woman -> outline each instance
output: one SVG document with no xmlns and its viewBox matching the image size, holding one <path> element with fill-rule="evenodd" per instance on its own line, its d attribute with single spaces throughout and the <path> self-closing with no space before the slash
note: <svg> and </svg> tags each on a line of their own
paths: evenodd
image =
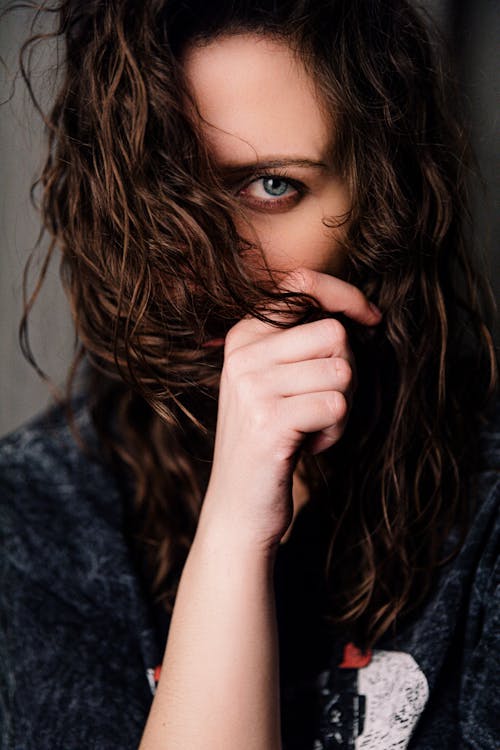
<svg viewBox="0 0 500 750">
<path fill-rule="evenodd" d="M 403 0 L 301 2 L 98 2 L 82 4 L 66 1 L 57 6 L 66 53 L 60 92 L 48 121 L 49 153 L 41 179 L 43 223 L 62 253 L 62 274 L 71 302 L 80 344 L 68 385 L 84 362 L 85 384 L 68 400 L 69 422 L 61 405 L 3 441 L 1 462 L 4 506 L 5 746 L 19 748 L 259 748 L 493 748 L 497 741 L 493 703 L 498 700 L 493 598 L 498 488 L 493 400 L 497 373 L 488 324 L 488 292 L 471 256 L 466 196 L 467 147 L 430 40 L 418 13 Z"/>
</svg>

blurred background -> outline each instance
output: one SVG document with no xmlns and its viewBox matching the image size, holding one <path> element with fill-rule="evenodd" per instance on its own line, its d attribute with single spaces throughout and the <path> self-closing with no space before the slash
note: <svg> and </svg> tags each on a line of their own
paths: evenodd
<svg viewBox="0 0 500 750">
<path fill-rule="evenodd" d="M 47 386 L 22 356 L 18 341 L 18 330 L 22 306 L 22 286 L 23 268 L 37 239 L 39 228 L 38 219 L 29 199 L 30 185 L 39 172 L 43 159 L 43 128 L 40 118 L 34 111 L 18 72 L 17 57 L 20 46 L 29 33 L 30 13 L 19 11 L 0 19 L 0 55 L 2 59 L 0 101 L 8 99 L 14 83 L 18 78 L 12 99 L 0 108 L 0 436 L 12 430 L 45 406 L 51 397 Z M 500 85 L 499 36 L 500 3 L 496 0 L 427 0 L 419 4 L 429 11 L 443 30 L 448 40 L 470 112 L 474 144 L 487 191 L 477 195 L 474 210 L 481 237 L 486 242 L 491 278 L 497 297 L 500 291 L 500 220 L 497 207 L 500 190 L 498 142 L 498 105 Z M 62 384 L 72 354 L 74 339 L 67 303 L 60 287 L 56 259 L 49 271 L 47 280 L 32 317 L 30 332 L 34 355 L 41 366 L 56 383 Z M 42 72 L 49 70 L 55 50 L 49 46 L 38 52 L 33 61 L 33 68 L 41 71 L 35 84 L 38 94 L 42 93 L 42 105 L 47 106 L 55 89 L 53 79 Z M 0 12 L 6 7 L 6 0 L 0 0 Z"/>
</svg>

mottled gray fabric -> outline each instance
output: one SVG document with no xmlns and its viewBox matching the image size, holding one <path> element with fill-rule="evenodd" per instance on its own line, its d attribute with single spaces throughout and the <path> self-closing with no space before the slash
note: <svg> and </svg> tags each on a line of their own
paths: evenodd
<svg viewBox="0 0 500 750">
<path fill-rule="evenodd" d="M 151 699 L 144 668 L 144 648 L 148 648 L 149 629 L 145 608 L 121 530 L 122 524 L 121 498 L 112 479 L 97 462 L 83 457 L 61 415 L 57 412 L 49 418 L 37 421 L 2 441 L 0 453 L 1 514 L 3 538 L 1 583 L 3 640 L 1 650 L 2 676 L 2 748 L 38 750 L 137 748 Z M 88 436 L 88 414 L 84 411 L 79 414 L 78 424 Z"/>
<path fill-rule="evenodd" d="M 160 663 L 164 646 L 141 587 L 124 534 L 123 498 L 111 474 L 96 460 L 83 453 L 74 440 L 62 413 L 55 409 L 0 441 L 1 557 L 1 646 L 1 749 L 6 750 L 104 750 L 137 748 L 151 703 L 154 684 L 150 670 Z M 497 472 L 500 440 L 497 421 L 483 434 L 483 466 L 475 482 L 479 505 L 472 528 L 458 557 L 440 571 L 431 597 L 412 622 L 406 623 L 396 640 L 387 638 L 378 644 L 363 667 L 346 660 L 345 644 L 332 644 L 329 662 L 319 666 L 314 680 L 284 688 L 283 701 L 286 705 L 285 750 L 329 750 L 333 748 L 456 750 L 462 748 L 494 750 L 500 746 L 498 568 L 498 507 L 500 480 Z M 301 712 L 312 694 L 315 701 L 313 734 L 304 733 Z M 97 446 L 86 409 L 78 408 L 78 424 L 89 444 Z M 284 566 L 284 551 L 277 566 Z"/>
</svg>

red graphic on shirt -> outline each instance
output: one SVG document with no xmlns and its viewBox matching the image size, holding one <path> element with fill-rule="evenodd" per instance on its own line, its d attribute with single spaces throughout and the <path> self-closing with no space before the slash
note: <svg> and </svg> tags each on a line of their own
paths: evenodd
<svg viewBox="0 0 500 750">
<path fill-rule="evenodd" d="M 161 665 L 158 665 L 154 668 L 148 668 L 146 671 L 146 675 L 152 695 L 155 696 L 157 686 L 160 678 L 161 670 Z"/>
<path fill-rule="evenodd" d="M 367 666 L 371 662 L 372 656 L 372 652 L 370 648 L 365 652 L 361 651 L 351 641 L 344 646 L 343 660 L 339 665 L 340 668 L 353 669 L 359 669 Z"/>
</svg>

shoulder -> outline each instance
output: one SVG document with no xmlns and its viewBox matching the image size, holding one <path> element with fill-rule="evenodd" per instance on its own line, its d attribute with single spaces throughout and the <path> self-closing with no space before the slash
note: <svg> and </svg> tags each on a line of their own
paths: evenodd
<svg viewBox="0 0 500 750">
<path fill-rule="evenodd" d="M 470 532 L 472 540 L 476 539 L 484 550 L 486 540 L 485 537 L 492 536 L 496 538 L 500 535 L 500 518 L 498 513 L 500 501 L 500 400 L 492 410 L 479 435 L 479 460 L 476 472 L 470 478 L 470 492 L 473 496 L 475 508 L 475 517 Z"/>
<path fill-rule="evenodd" d="M 78 443 L 67 421 L 64 408 L 56 407 L 48 410 L 0 441 L 0 527 L 3 575 L 23 587 L 25 581 L 63 599 L 79 597 L 82 603 L 108 596 L 101 588 L 106 588 L 113 575 L 128 568 L 128 553 L 123 534 L 123 502 L 121 493 L 112 472 L 98 458 L 99 444 L 92 428 L 90 416 L 84 402 L 75 405 L 75 422 L 87 451 Z"/>
<path fill-rule="evenodd" d="M 94 512 L 101 505 L 101 511 L 105 512 L 106 500 L 116 491 L 111 473 L 98 458 L 99 452 L 98 440 L 92 427 L 90 415 L 83 399 L 79 399 L 73 404 L 76 433 L 70 428 L 63 405 L 51 407 L 15 431 L 0 440 L 0 503 L 18 511 L 28 521 L 30 517 L 49 512 L 54 517 L 56 513 L 66 511 L 77 515 L 88 511 L 88 503 L 77 503 L 82 497 L 93 498 Z"/>
<path fill-rule="evenodd" d="M 483 582 L 479 588 L 485 590 L 485 586 L 497 562 L 498 548 L 500 537 L 500 517 L 499 513 L 500 499 L 500 401 L 491 411 L 480 432 L 478 440 L 478 460 L 476 469 L 468 479 L 469 510 L 470 514 L 468 530 L 459 554 L 456 559 L 455 565 L 464 570 L 475 571 L 477 587 L 478 581 Z M 460 536 L 458 527 L 452 533 L 445 546 L 449 550 L 454 548 Z"/>
<path fill-rule="evenodd" d="M 147 613 L 122 529 L 122 499 L 112 474 L 98 458 L 99 444 L 84 402 L 75 406 L 76 425 L 90 452 L 83 451 L 70 429 L 63 409 L 52 408 L 0 441 L 0 660 L 5 667 L 0 686 L 0 699 L 18 748 L 137 746 L 150 700 L 143 667 L 142 643 L 148 644 Z"/>
<path fill-rule="evenodd" d="M 480 462 L 476 473 L 471 477 L 471 492 L 475 494 L 476 506 L 476 519 L 470 531 L 472 543 L 476 543 L 480 551 L 483 564 L 490 569 L 494 569 L 498 562 L 498 553 L 500 541 L 500 401 L 498 401 L 480 435 L 479 444 Z"/>
<path fill-rule="evenodd" d="M 494 747 L 497 735 L 496 720 L 500 706 L 498 698 L 498 678 L 500 667 L 500 631 L 499 627 L 500 597 L 499 576 L 500 522 L 500 409 L 498 403 L 480 437 L 480 450 L 481 462 L 476 474 L 472 479 L 472 490 L 476 496 L 476 514 L 463 553 L 459 556 L 456 572 L 466 594 L 463 607 L 462 624 L 464 639 L 462 654 L 463 670 L 461 682 L 461 701 L 460 720 L 464 738 L 470 743 L 470 747 Z M 468 575 L 469 565 L 473 570 L 473 575 Z"/>
<path fill-rule="evenodd" d="M 500 471 L 500 397 L 491 409 L 485 420 L 479 435 L 480 470 L 487 470 Z"/>
<path fill-rule="evenodd" d="M 0 466 L 3 480 L 15 481 L 18 486 L 40 481 L 54 483 L 66 478 L 85 463 L 84 455 L 77 443 L 66 418 L 64 406 L 53 406 L 35 417 L 25 424 L 0 440 Z M 90 415 L 80 399 L 75 405 L 75 425 L 80 432 L 84 431 L 86 439 L 94 443 L 95 439 L 90 428 Z"/>
</svg>

